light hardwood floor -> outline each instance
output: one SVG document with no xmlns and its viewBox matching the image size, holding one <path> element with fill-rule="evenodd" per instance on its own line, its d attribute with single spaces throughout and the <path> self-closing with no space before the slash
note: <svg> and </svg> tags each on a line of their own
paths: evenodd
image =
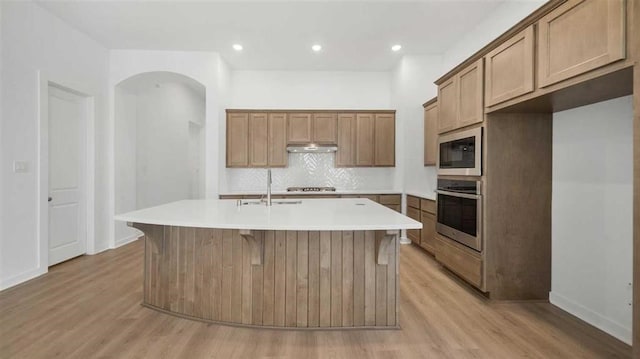
<svg viewBox="0 0 640 359">
<path fill-rule="evenodd" d="M 0 358 L 310 358 L 596 358 L 632 357 L 630 347 L 552 306 L 546 303 L 490 302 L 456 279 L 416 246 L 401 246 L 401 282 L 400 330 L 306 331 L 251 329 L 208 324 L 179 318 L 141 307 L 143 243 L 138 241 L 121 248 L 93 256 L 84 256 L 51 268 L 48 274 L 0 293 Z"/>
</svg>

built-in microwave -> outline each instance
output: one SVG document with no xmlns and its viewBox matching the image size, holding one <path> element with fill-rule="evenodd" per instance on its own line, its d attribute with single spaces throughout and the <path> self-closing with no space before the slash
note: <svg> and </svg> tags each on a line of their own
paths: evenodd
<svg viewBox="0 0 640 359">
<path fill-rule="evenodd" d="M 478 176 L 482 176 L 482 127 L 472 129 L 441 136 L 439 138 L 438 175 L 449 175 Z"/>
</svg>

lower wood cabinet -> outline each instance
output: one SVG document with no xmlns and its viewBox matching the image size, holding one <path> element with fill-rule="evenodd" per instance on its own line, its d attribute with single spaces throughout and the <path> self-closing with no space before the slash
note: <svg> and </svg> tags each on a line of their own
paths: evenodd
<svg viewBox="0 0 640 359">
<path fill-rule="evenodd" d="M 421 230 L 419 229 L 411 229 L 407 230 L 407 235 L 408 239 L 412 241 L 415 245 L 420 245 L 421 237 Z M 421 222 L 421 214 L 420 210 L 415 208 L 409 207 L 407 207 L 407 216 L 419 222 Z"/>
<path fill-rule="evenodd" d="M 423 224 L 423 228 L 420 230 L 408 230 L 407 235 L 410 240 L 432 254 L 435 252 L 436 215 L 435 208 L 435 201 L 414 196 L 408 195 L 407 198 L 407 216 Z"/>
<path fill-rule="evenodd" d="M 436 259 L 449 269 L 476 287 L 481 288 L 483 283 L 482 282 L 483 277 L 482 272 L 483 261 L 480 254 L 447 238 L 440 235 L 436 235 L 434 240 L 435 248 L 435 255 Z"/>
<path fill-rule="evenodd" d="M 436 234 L 435 226 L 436 228 L 435 214 L 422 210 L 421 213 L 421 221 L 423 225 L 423 229 L 421 231 L 421 235 L 420 246 L 429 252 L 433 254 L 435 251 L 435 232 Z"/>
</svg>

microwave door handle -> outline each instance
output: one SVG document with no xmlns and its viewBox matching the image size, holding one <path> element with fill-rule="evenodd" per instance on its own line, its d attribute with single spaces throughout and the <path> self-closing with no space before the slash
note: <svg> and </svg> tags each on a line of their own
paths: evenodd
<svg viewBox="0 0 640 359">
<path fill-rule="evenodd" d="M 470 194 L 464 193 L 446 191 L 440 190 L 439 190 L 434 191 L 438 194 L 448 195 L 451 196 L 464 198 L 473 199 L 477 199 L 481 198 L 481 195 Z"/>
</svg>

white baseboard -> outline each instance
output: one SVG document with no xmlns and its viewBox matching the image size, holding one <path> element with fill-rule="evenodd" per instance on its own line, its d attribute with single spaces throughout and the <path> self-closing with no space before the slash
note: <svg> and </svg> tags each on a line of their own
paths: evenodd
<svg viewBox="0 0 640 359">
<path fill-rule="evenodd" d="M 4 279 L 0 281 L 0 291 L 4 290 L 22 283 L 34 278 L 38 277 L 48 272 L 48 268 L 42 269 L 39 267 L 33 269 L 32 269 L 17 275 L 9 278 L 5 280 Z"/>
<path fill-rule="evenodd" d="M 579 318 L 601 330 L 626 343 L 631 345 L 632 332 L 630 328 L 626 328 L 618 323 L 598 313 L 559 294 L 550 291 L 549 296 L 550 303 L 571 314 Z"/>
<path fill-rule="evenodd" d="M 125 245 L 134 241 L 142 237 L 144 235 L 142 234 L 135 234 L 116 240 L 113 248 L 117 248 L 121 246 Z"/>
</svg>

